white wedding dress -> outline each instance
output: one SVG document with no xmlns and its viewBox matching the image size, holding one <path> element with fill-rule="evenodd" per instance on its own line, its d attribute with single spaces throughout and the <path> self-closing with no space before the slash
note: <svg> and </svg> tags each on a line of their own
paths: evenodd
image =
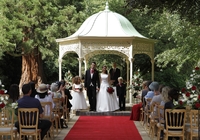
<svg viewBox="0 0 200 140">
<path fill-rule="evenodd" d="M 99 92 L 97 94 L 97 104 L 96 111 L 99 112 L 103 112 L 114 111 L 119 109 L 119 105 L 116 94 L 115 95 L 116 90 L 113 94 L 109 94 L 107 91 L 108 86 L 109 88 L 108 78 L 108 74 L 105 74 L 101 73 L 101 83 Z"/>
</svg>

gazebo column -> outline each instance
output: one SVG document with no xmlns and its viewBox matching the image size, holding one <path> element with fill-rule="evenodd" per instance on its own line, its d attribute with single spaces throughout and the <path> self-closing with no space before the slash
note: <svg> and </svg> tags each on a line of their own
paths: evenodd
<svg viewBox="0 0 200 140">
<path fill-rule="evenodd" d="M 82 68 L 82 64 L 83 58 L 78 58 L 79 64 L 79 77 L 82 78 L 82 73 L 81 75 L 82 70 L 81 72 Z"/>
<path fill-rule="evenodd" d="M 133 64 L 134 58 L 129 58 L 130 64 L 130 81 L 129 85 L 133 84 L 132 83 L 133 67 Z M 132 104 L 132 89 L 130 89 L 129 96 L 129 103 Z"/>
<path fill-rule="evenodd" d="M 58 59 L 59 67 L 59 81 L 62 80 L 62 59 Z"/>
<path fill-rule="evenodd" d="M 126 77 L 127 75 L 127 87 L 130 83 L 130 80 L 129 82 L 130 78 L 129 80 L 130 74 L 130 72 L 129 74 L 130 70 L 130 65 L 129 60 L 126 60 L 127 70 L 126 74 L 127 72 Z M 126 95 L 129 95 L 130 92 L 129 91 L 128 89 Z M 129 100 L 129 97 L 128 98 Z"/>
<path fill-rule="evenodd" d="M 155 63 L 154 59 L 151 59 L 152 67 L 152 81 L 154 81 L 154 63 Z"/>
<path fill-rule="evenodd" d="M 83 61 L 85 66 L 84 67 L 86 72 L 87 68 L 87 64 L 88 62 L 86 58 L 85 57 Z"/>
</svg>

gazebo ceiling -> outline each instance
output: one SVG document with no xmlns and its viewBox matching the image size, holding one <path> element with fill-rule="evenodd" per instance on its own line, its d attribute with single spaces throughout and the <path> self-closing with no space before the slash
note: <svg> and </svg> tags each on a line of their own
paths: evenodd
<svg viewBox="0 0 200 140">
<path fill-rule="evenodd" d="M 99 38 L 97 39 L 104 38 L 122 38 L 127 38 L 131 39 L 136 38 L 149 39 L 140 34 L 133 26 L 128 19 L 121 15 L 115 12 L 109 10 L 108 3 L 106 3 L 106 6 L 104 11 L 101 11 L 93 15 L 86 19 L 79 29 L 72 35 L 68 37 L 55 40 L 58 42 L 68 41 L 69 40 L 84 39 L 88 38 L 92 39 Z"/>
</svg>

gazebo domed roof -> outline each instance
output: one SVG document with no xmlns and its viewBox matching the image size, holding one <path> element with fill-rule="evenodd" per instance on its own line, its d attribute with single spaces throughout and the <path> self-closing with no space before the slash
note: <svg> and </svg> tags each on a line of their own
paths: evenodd
<svg viewBox="0 0 200 140">
<path fill-rule="evenodd" d="M 147 38 L 143 36 L 133 27 L 133 26 L 129 20 L 123 16 L 115 12 L 110 11 L 108 5 L 108 3 L 106 3 L 106 6 L 104 11 L 101 11 L 93 15 L 86 19 L 79 29 L 72 35 L 66 38 L 66 39 L 80 37 L 132 37 Z"/>
</svg>

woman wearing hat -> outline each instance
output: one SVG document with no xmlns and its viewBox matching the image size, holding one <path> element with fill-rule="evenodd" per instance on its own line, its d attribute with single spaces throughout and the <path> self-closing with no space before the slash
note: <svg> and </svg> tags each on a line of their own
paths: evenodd
<svg viewBox="0 0 200 140">
<path fill-rule="evenodd" d="M 52 98 L 52 97 L 49 93 L 48 95 L 48 90 L 47 85 L 42 83 L 42 85 L 41 83 L 37 89 L 37 95 L 35 95 L 35 99 L 36 98 L 41 102 L 52 102 L 52 108 L 54 108 L 54 104 Z M 45 108 L 47 111 L 44 112 L 48 112 L 49 116 L 50 115 L 50 111 L 49 107 Z"/>
</svg>

